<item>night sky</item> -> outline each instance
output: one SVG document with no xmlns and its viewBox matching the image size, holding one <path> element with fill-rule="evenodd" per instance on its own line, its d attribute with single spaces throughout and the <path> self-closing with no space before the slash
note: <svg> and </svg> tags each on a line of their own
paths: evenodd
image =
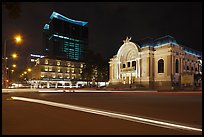
<svg viewBox="0 0 204 137">
<path fill-rule="evenodd" d="M 167 35 L 173 36 L 179 44 L 202 51 L 202 3 L 196 2 L 177 2 L 173 3 L 167 2 L 160 3 L 156 2 L 93 2 L 41 2 L 24 2 L 20 4 L 19 9 L 15 12 L 14 17 L 10 13 L 11 11 L 6 8 L 4 4 L 2 7 L 2 46 L 5 39 L 19 33 L 23 35 L 24 39 L 23 43 L 17 47 L 14 43 L 10 42 L 7 43 L 8 49 L 17 50 L 20 54 L 19 58 L 21 61 L 19 65 L 22 69 L 26 61 L 26 59 L 30 53 L 38 54 L 42 54 L 42 33 L 44 24 L 49 22 L 49 18 L 53 11 L 55 11 L 69 18 L 88 22 L 89 34 L 89 48 L 97 52 L 101 53 L 104 59 L 108 59 L 117 53 L 126 36 L 132 37 L 133 42 L 143 39 L 147 37 L 158 38 Z"/>
</svg>

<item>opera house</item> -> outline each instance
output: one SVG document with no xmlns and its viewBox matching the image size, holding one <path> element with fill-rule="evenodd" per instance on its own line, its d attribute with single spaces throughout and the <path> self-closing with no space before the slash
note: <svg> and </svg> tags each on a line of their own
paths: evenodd
<svg viewBox="0 0 204 137">
<path fill-rule="evenodd" d="M 202 85 L 202 81 L 201 77 L 197 79 L 197 75 L 202 75 L 202 53 L 184 46 L 177 43 L 174 37 L 168 35 L 157 39 L 147 38 L 141 41 L 132 42 L 130 38 L 127 37 L 123 44 L 119 49 L 116 55 L 111 58 L 109 62 L 109 84 L 113 86 L 123 87 L 128 86 L 136 88 L 157 89 L 179 89 L 187 87 L 191 88 Z"/>
</svg>

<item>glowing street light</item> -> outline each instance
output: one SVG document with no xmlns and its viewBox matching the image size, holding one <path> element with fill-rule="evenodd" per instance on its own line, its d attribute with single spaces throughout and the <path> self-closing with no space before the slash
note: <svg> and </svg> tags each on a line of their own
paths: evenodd
<svg viewBox="0 0 204 137">
<path fill-rule="evenodd" d="M 16 42 L 19 43 L 23 40 L 22 39 L 20 35 L 17 35 L 15 38 Z"/>
<path fill-rule="evenodd" d="M 31 68 L 26 69 L 29 71 L 27 72 L 31 72 L 32 71 Z"/>
<path fill-rule="evenodd" d="M 12 56 L 12 58 L 15 58 L 13 59 L 17 58 L 17 54 L 15 53 L 13 53 Z"/>
<path fill-rule="evenodd" d="M 13 64 L 12 67 L 16 68 L 16 64 Z"/>
<path fill-rule="evenodd" d="M 6 89 L 8 86 L 8 82 L 5 80 L 8 80 L 8 76 L 7 65 L 7 61 L 8 59 L 6 53 L 7 45 L 7 41 L 10 40 L 15 40 L 17 44 L 18 42 L 19 44 L 22 40 L 22 39 L 21 35 L 17 35 L 13 38 L 14 37 L 6 39 L 4 41 L 4 49 L 3 53 L 4 67 L 5 70 L 3 74 L 5 75 L 3 75 L 4 79 L 4 81 L 7 83 L 4 83 Z M 17 57 L 17 54 L 13 54 L 12 57 L 15 58 Z"/>
</svg>

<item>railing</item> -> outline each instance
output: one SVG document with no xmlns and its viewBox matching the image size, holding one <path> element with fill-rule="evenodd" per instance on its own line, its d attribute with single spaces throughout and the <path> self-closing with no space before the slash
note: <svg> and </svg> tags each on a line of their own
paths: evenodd
<svg viewBox="0 0 204 137">
<path fill-rule="evenodd" d="M 122 72 L 131 71 L 135 71 L 135 68 L 133 67 L 127 67 L 129 68 L 125 68 L 121 69 Z"/>
</svg>

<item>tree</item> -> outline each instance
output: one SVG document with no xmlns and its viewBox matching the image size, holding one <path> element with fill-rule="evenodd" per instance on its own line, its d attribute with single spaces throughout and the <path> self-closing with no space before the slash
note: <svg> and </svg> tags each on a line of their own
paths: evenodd
<svg viewBox="0 0 204 137">
<path fill-rule="evenodd" d="M 91 50 L 88 50 L 87 59 L 86 57 L 86 62 L 85 62 L 86 64 L 83 69 L 82 74 L 82 79 L 87 81 L 87 83 L 92 81 L 94 78 L 96 82 L 103 81 L 108 81 L 108 62 L 105 61 L 102 57 L 100 53 L 95 53 Z"/>
</svg>

